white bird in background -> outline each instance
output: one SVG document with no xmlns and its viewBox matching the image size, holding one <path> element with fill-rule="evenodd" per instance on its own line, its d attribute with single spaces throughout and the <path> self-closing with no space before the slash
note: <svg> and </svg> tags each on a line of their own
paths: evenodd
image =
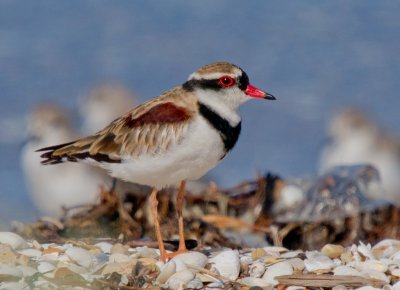
<svg viewBox="0 0 400 290">
<path fill-rule="evenodd" d="M 364 163 L 373 165 L 378 169 L 385 192 L 382 195 L 374 197 L 390 200 L 400 205 L 400 139 L 393 136 L 383 130 L 363 112 L 352 108 L 340 111 L 332 120 L 329 129 L 329 134 L 332 140 L 327 147 L 323 149 L 320 160 L 320 171 L 325 172 L 333 166 L 342 165 L 360 164 Z"/>
<path fill-rule="evenodd" d="M 78 205 L 91 204 L 97 201 L 100 190 L 100 186 L 108 182 L 109 187 L 112 179 L 101 171 L 85 164 L 66 163 L 56 167 L 48 167 L 40 165 L 40 156 L 34 151 L 48 144 L 68 141 L 72 138 L 78 138 L 72 128 L 69 115 L 61 107 L 51 104 L 43 104 L 36 107 L 29 116 L 27 122 L 27 131 L 29 139 L 22 150 L 21 157 L 22 168 L 24 173 L 28 190 L 34 204 L 41 213 L 47 215 L 61 215 L 63 207 L 73 207 Z"/>
<path fill-rule="evenodd" d="M 115 119 L 126 112 L 135 105 L 135 98 L 133 94 L 122 86 L 112 85 L 101 85 L 96 87 L 95 87 L 86 95 L 81 98 L 79 106 L 83 122 L 82 130 L 84 134 L 92 134 L 102 129 Z"/>
</svg>

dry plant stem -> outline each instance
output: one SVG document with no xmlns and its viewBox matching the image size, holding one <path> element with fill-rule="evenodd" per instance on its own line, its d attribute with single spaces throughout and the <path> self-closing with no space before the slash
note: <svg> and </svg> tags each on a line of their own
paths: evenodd
<svg viewBox="0 0 400 290">
<path fill-rule="evenodd" d="M 165 250 L 161 233 L 159 221 L 158 216 L 158 208 L 157 193 L 157 189 L 153 187 L 150 197 L 151 212 L 153 220 L 156 235 L 160 253 L 161 258 L 164 263 L 167 262 L 167 258 Z"/>
</svg>

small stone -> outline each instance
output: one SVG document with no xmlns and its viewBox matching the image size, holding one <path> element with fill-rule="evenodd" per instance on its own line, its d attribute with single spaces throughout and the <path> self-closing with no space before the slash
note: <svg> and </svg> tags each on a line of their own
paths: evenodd
<svg viewBox="0 0 400 290">
<path fill-rule="evenodd" d="M 340 256 L 344 251 L 344 247 L 340 245 L 330 244 L 326 244 L 321 250 L 322 253 L 332 259 L 340 257 Z"/>
<path fill-rule="evenodd" d="M 133 269 L 135 265 L 134 263 L 108 263 L 103 269 L 101 274 L 103 275 L 110 274 L 114 272 L 121 274 L 125 274 L 127 275 L 131 274 Z"/>
<path fill-rule="evenodd" d="M 345 252 L 340 255 L 340 260 L 345 264 L 346 264 L 352 261 L 353 260 L 353 256 L 351 252 Z"/>
<path fill-rule="evenodd" d="M 262 248 L 257 248 L 252 251 L 251 256 L 253 260 L 253 261 L 257 260 L 262 257 L 266 255 L 267 254 L 265 250 Z"/>
</svg>

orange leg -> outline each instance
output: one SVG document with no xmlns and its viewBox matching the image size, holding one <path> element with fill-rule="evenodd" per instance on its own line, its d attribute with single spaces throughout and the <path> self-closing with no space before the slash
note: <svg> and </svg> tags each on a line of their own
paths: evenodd
<svg viewBox="0 0 400 290">
<path fill-rule="evenodd" d="M 158 216 L 158 206 L 157 193 L 157 189 L 155 188 L 154 187 L 150 196 L 151 213 L 152 215 L 154 226 L 160 253 L 161 258 L 164 263 L 167 262 L 167 256 L 165 250 L 161 233 L 159 221 Z"/>
<path fill-rule="evenodd" d="M 181 181 L 176 201 L 176 208 L 178 216 L 179 234 L 179 247 L 177 251 L 173 253 L 167 254 L 167 256 L 171 258 L 177 255 L 188 251 L 187 250 L 185 243 L 184 232 L 184 223 L 182 214 L 183 198 L 185 193 L 185 189 L 186 181 Z"/>
</svg>

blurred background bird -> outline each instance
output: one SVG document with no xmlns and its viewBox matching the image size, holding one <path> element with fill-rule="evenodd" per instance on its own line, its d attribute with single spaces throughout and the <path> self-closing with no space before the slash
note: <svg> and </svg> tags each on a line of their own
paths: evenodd
<svg viewBox="0 0 400 290">
<path fill-rule="evenodd" d="M 83 123 L 82 126 L 82 134 L 91 134 L 95 133 L 106 126 L 116 118 L 130 110 L 137 103 L 134 95 L 127 89 L 120 85 L 112 84 L 102 84 L 93 88 L 86 94 L 81 97 L 79 104 L 79 109 Z"/>
<path fill-rule="evenodd" d="M 377 198 L 387 199 L 400 205 L 400 138 L 392 133 L 383 129 L 371 118 L 366 113 L 359 109 L 353 108 L 347 108 L 339 111 L 331 120 L 328 131 L 331 140 L 323 150 L 321 154 L 320 163 L 320 171 L 325 172 L 334 166 L 342 165 L 365 164 L 370 164 L 377 168 L 385 191 L 378 194 Z"/>
<path fill-rule="evenodd" d="M 54 104 L 46 103 L 37 106 L 29 115 L 27 121 L 27 141 L 21 152 L 21 162 L 29 195 L 38 210 L 41 214 L 58 216 L 62 214 L 62 209 L 77 206 L 88 204 L 92 204 L 97 201 L 99 190 L 101 185 L 110 184 L 111 179 L 102 171 L 94 169 L 88 165 L 76 164 L 64 164 L 56 168 L 48 168 L 40 164 L 40 156 L 34 151 L 44 146 L 57 142 L 64 142 L 78 137 L 72 126 L 71 117 L 63 108 Z"/>
</svg>

